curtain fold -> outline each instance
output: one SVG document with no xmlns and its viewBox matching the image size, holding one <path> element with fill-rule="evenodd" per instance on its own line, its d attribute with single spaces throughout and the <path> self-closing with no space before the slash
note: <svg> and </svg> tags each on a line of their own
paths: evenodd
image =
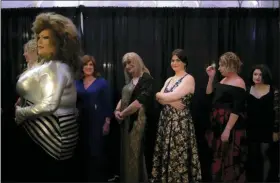
<svg viewBox="0 0 280 183">
<path fill-rule="evenodd" d="M 93 8 L 78 7 L 80 8 L 48 8 L 44 9 L 36 8 L 12 9 L 3 9 L 2 12 L 2 67 L 8 68 L 2 74 L 3 78 L 8 78 L 14 84 L 16 81 L 16 77 L 21 71 L 24 64 L 23 51 L 22 47 L 31 37 L 31 27 L 36 15 L 42 12 L 55 12 L 60 13 L 72 19 L 78 29 L 82 42 L 82 46 L 85 53 L 93 54 L 98 61 L 98 66 L 104 71 L 105 77 L 109 80 L 112 87 L 120 91 L 123 80 L 123 76 L 118 74 L 117 79 L 115 75 L 122 70 L 121 58 L 126 52 L 133 51 L 138 52 L 153 75 L 158 81 L 157 87 L 159 90 L 165 79 L 172 74 L 170 67 L 170 55 L 173 49 L 182 48 L 187 51 L 189 58 L 189 71 L 198 79 L 198 83 L 204 86 L 205 80 L 200 75 L 205 66 L 213 61 L 218 61 L 218 56 L 226 51 L 234 51 L 240 56 L 244 64 L 242 76 L 247 77 L 246 73 L 254 63 L 265 63 L 269 65 L 274 75 L 277 75 L 279 55 L 278 50 L 279 29 L 278 22 L 279 11 L 275 9 L 221 9 L 167 8 Z M 279 86 L 279 80 L 276 76 L 275 83 Z M 83 13 L 83 25 L 81 25 L 81 13 Z M 83 26 L 83 35 L 81 26 Z"/>
</svg>

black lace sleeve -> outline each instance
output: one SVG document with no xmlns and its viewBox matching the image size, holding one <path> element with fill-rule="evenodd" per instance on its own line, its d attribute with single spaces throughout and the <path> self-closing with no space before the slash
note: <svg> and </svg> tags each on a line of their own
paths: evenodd
<svg viewBox="0 0 280 183">
<path fill-rule="evenodd" d="M 152 100 L 154 96 L 153 88 L 153 84 L 154 80 L 151 76 L 148 76 L 144 78 L 142 84 L 141 82 L 141 86 L 139 86 L 139 94 L 136 98 L 136 100 L 143 105 L 145 105 L 150 101 L 148 100 Z"/>
<path fill-rule="evenodd" d="M 279 90 L 275 90 L 274 93 L 274 112 L 275 114 L 274 127 L 273 131 L 275 132 L 279 132 L 280 131 L 279 128 L 280 118 L 279 120 L 280 116 L 279 118 L 280 112 L 280 101 L 279 94 Z"/>
</svg>

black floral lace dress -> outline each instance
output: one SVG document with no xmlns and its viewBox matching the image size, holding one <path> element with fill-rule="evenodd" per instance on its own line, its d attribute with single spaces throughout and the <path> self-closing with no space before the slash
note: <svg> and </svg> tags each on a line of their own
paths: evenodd
<svg viewBox="0 0 280 183">
<path fill-rule="evenodd" d="M 151 182 L 168 182 L 173 183 L 177 182 L 180 183 L 197 182 L 201 181 L 201 168 L 198 155 L 197 145 L 194 126 L 192 118 L 189 107 L 193 96 L 191 93 L 182 99 L 186 105 L 186 109 L 182 110 L 178 110 L 169 105 L 165 105 L 161 112 L 157 134 L 155 149 L 153 160 L 153 164 Z M 169 90 L 167 85 L 164 92 L 172 92 L 181 82 L 183 78 L 181 78 Z"/>
</svg>

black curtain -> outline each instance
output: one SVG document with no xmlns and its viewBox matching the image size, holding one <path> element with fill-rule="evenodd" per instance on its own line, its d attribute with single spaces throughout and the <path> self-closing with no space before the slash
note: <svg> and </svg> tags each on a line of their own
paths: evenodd
<svg viewBox="0 0 280 183">
<path fill-rule="evenodd" d="M 121 62 L 122 56 L 127 52 L 134 51 L 140 54 L 151 73 L 157 82 L 156 89 L 158 92 L 166 79 L 172 75 L 170 65 L 171 51 L 177 48 L 182 48 L 187 51 L 189 59 L 189 65 L 188 70 L 194 77 L 196 81 L 196 93 L 193 104 L 193 116 L 196 122 L 197 138 L 198 138 L 203 164 L 203 170 L 209 170 L 208 153 L 204 139 L 204 130 L 209 123 L 205 107 L 203 104 L 207 78 L 205 71 L 206 66 L 214 61 L 218 64 L 218 57 L 223 53 L 227 51 L 232 51 L 237 53 L 243 61 L 243 68 L 241 74 L 246 81 L 248 77 L 248 72 L 253 64 L 263 63 L 267 64 L 271 69 L 274 76 L 275 84 L 279 86 L 279 46 L 278 11 L 271 9 L 207 9 L 145 8 L 83 8 L 84 22 L 84 52 L 94 55 L 98 62 L 100 68 L 103 68 L 104 75 L 110 83 L 112 88 L 112 94 L 115 105 L 118 99 L 123 85 L 123 70 Z M 159 108 L 157 108 L 154 123 L 149 125 L 147 137 L 149 144 L 146 144 L 149 152 L 147 156 L 148 167 L 151 168 L 152 155 Z M 204 178 L 208 179 L 208 172 L 203 172 Z M 116 149 L 118 144 L 114 143 Z"/>
<path fill-rule="evenodd" d="M 99 68 L 103 69 L 103 74 L 109 81 L 112 88 L 112 93 L 115 103 L 119 98 L 119 94 L 123 84 L 123 70 L 121 62 L 122 57 L 126 52 L 133 51 L 137 52 L 141 56 L 157 82 L 156 89 L 160 90 L 164 82 L 172 73 L 170 66 L 170 56 L 172 51 L 176 48 L 182 48 L 187 51 L 189 59 L 189 64 L 188 71 L 195 76 L 198 91 L 205 86 L 207 79 L 204 71 L 207 65 L 215 61 L 218 65 L 218 57 L 223 53 L 227 51 L 232 51 L 237 53 L 240 57 L 243 63 L 243 68 L 241 74 L 246 81 L 248 77 L 247 73 L 254 64 L 263 63 L 268 65 L 272 71 L 274 78 L 275 85 L 279 87 L 280 83 L 278 71 L 280 67 L 279 64 L 279 33 L 278 18 L 279 12 L 275 9 L 194 9 L 182 8 L 178 9 L 174 8 L 83 8 L 84 34 L 84 52 L 95 56 L 98 62 Z"/>
<path fill-rule="evenodd" d="M 188 72 L 192 74 L 196 81 L 196 92 L 192 106 L 201 156 L 203 164 L 203 174 L 206 181 L 208 175 L 207 150 L 204 146 L 205 142 L 203 136 L 204 130 L 209 123 L 206 111 L 203 103 L 207 77 L 205 71 L 206 66 L 214 61 L 218 63 L 219 56 L 226 51 L 232 51 L 238 53 L 243 63 L 242 76 L 247 81 L 249 69 L 255 64 L 262 63 L 268 64 L 273 73 L 275 85 L 280 87 L 279 72 L 279 31 L 278 20 L 279 12 L 275 9 L 219 9 L 167 8 L 67 8 L 2 10 L 2 79 L 4 84 L 2 88 L 2 107 L 7 117 L 1 124 L 13 123 L 12 114 L 5 111 L 13 111 L 13 106 L 16 94 L 14 89 L 17 75 L 23 62 L 22 51 L 23 45 L 31 36 L 24 36 L 30 29 L 36 14 L 43 11 L 50 11 L 57 12 L 72 18 L 80 30 L 83 28 L 82 36 L 84 53 L 94 55 L 103 76 L 110 82 L 112 101 L 115 106 L 119 99 L 121 90 L 124 83 L 123 69 L 121 62 L 122 57 L 126 52 L 135 51 L 143 58 L 144 62 L 157 82 L 155 88 L 159 92 L 165 80 L 173 74 L 170 67 L 171 52 L 177 48 L 184 48 L 188 54 L 189 60 Z M 155 105 L 154 123 L 150 124 L 147 131 L 147 154 L 148 166 L 150 170 L 158 116 L 161 107 Z M 111 138 L 117 140 L 117 125 L 113 122 Z M 113 142 L 110 146 L 113 153 L 117 152 L 118 144 Z M 3 138 L 3 145 L 9 143 L 11 136 Z M 78 16 L 83 12 L 83 27 Z M 14 132 L 7 130 L 10 135 Z"/>
<path fill-rule="evenodd" d="M 14 105 L 17 99 L 17 93 L 16 95 L 15 85 L 20 74 L 26 66 L 26 65 L 23 55 L 23 47 L 26 42 L 32 38 L 32 30 L 31 32 L 32 23 L 40 12 L 56 12 L 69 17 L 77 26 L 79 30 L 80 26 L 80 14 L 78 8 L 54 8 L 47 9 L 27 8 L 25 9 L 5 9 L 2 11 L 1 24 L 1 64 L 1 107 L 3 111 L 1 118 L 2 152 L 2 179 L 3 181 L 12 180 L 16 171 L 17 163 L 14 158 L 21 151 L 16 147 L 17 137 L 17 127 L 14 121 Z"/>
</svg>

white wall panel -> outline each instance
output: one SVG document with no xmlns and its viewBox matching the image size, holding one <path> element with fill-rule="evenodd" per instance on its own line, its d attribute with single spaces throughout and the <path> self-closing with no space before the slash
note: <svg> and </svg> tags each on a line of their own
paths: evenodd
<svg viewBox="0 0 280 183">
<path fill-rule="evenodd" d="M 193 8 L 200 7 L 206 8 L 213 7 L 218 7 L 222 8 L 231 7 L 243 7 L 266 8 L 276 8 L 280 6 L 278 0 L 269 1 L 245 0 L 239 4 L 238 0 L 231 0 L 225 1 L 221 0 L 211 1 L 204 0 L 192 1 L 181 1 L 183 0 L 177 1 L 136 1 L 132 0 L 128 1 L 106 1 L 108 0 L 100 1 L 88 1 L 90 0 L 82 1 L 54 1 L 56 0 L 50 1 L 21 1 L 5 0 L 1 2 L 3 8 L 11 8 L 34 7 L 76 7 L 80 5 L 83 5 L 87 7 L 112 7 L 110 6 L 119 7 L 195 7 Z"/>
</svg>

